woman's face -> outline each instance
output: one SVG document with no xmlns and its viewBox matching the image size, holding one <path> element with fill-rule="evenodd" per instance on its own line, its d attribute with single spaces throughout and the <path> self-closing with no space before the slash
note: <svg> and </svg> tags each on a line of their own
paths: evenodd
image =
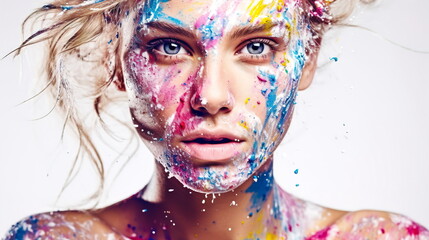
<svg viewBox="0 0 429 240">
<path fill-rule="evenodd" d="M 125 52 L 123 57 L 126 87 L 129 96 L 131 112 L 136 129 L 156 158 L 169 172 L 186 186 L 196 191 L 208 193 L 223 192 L 234 189 L 255 173 L 264 162 L 270 161 L 274 150 L 282 139 L 288 127 L 298 86 L 305 60 L 305 46 L 308 40 L 307 25 L 301 21 L 296 0 L 266 0 L 147 0 L 139 6 L 132 24 L 132 33 L 126 43 Z"/>
</svg>

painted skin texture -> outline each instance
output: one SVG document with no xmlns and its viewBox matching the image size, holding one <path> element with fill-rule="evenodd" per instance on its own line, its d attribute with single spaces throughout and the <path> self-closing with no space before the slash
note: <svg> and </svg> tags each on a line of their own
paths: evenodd
<svg viewBox="0 0 429 240">
<path fill-rule="evenodd" d="M 177 240 L 194 239 L 290 239 L 294 240 L 351 239 L 429 239 L 429 233 L 425 228 L 402 216 L 383 212 L 365 211 L 349 213 L 321 207 L 294 197 L 282 190 L 274 181 L 272 154 L 286 133 L 292 114 L 297 90 L 309 84 L 313 76 L 317 50 L 310 50 L 311 37 L 297 1 L 270 1 L 248 0 L 243 1 L 155 0 L 142 3 L 122 24 L 124 81 L 130 102 L 130 108 L 137 131 L 157 159 L 156 171 L 151 181 L 141 192 L 115 205 L 95 211 L 46 213 L 30 217 L 13 226 L 5 239 L 173 239 Z"/>
</svg>

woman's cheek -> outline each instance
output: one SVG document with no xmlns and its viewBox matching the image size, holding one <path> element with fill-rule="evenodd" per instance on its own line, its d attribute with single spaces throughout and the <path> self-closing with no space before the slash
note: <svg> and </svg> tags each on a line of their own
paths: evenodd
<svg viewBox="0 0 429 240">
<path fill-rule="evenodd" d="M 124 61 L 126 65 L 125 81 L 129 98 L 131 111 L 133 115 L 133 119 L 137 129 L 144 138 L 150 140 L 163 138 L 165 134 L 165 126 L 169 117 L 174 114 L 176 108 L 179 103 L 179 99 L 182 92 L 186 91 L 181 84 L 184 74 L 178 65 L 160 65 L 156 64 L 148 53 L 140 50 L 132 50 L 125 54 Z"/>
<path fill-rule="evenodd" d="M 173 103 L 178 90 L 176 84 L 176 80 L 181 71 L 178 65 L 159 65 L 153 62 L 148 52 L 143 52 L 139 50 L 132 50 L 126 56 L 126 64 L 131 77 L 129 85 L 131 85 L 136 93 L 136 97 L 142 97 L 149 100 L 152 108 L 162 110 Z"/>
</svg>

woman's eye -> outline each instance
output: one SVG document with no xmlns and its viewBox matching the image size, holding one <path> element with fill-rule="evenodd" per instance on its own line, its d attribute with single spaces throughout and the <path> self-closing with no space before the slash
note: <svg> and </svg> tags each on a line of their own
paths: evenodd
<svg viewBox="0 0 429 240">
<path fill-rule="evenodd" d="M 260 42 L 254 42 L 246 45 L 247 50 L 249 54 L 261 54 L 263 53 L 265 48 L 265 44 Z"/>
<path fill-rule="evenodd" d="M 182 46 L 176 43 L 172 42 L 169 42 L 162 44 L 163 52 L 169 55 L 175 55 L 180 53 L 184 50 Z"/>
<path fill-rule="evenodd" d="M 162 54 L 169 55 L 178 55 L 185 54 L 189 55 L 189 53 L 182 44 L 177 41 L 169 40 L 168 41 L 164 40 L 162 41 L 161 41 L 153 43 L 155 45 L 154 48 Z"/>
<path fill-rule="evenodd" d="M 272 40 L 268 39 L 260 38 L 262 39 L 252 39 L 246 42 L 242 45 L 243 47 L 236 53 L 240 54 L 253 56 L 257 57 L 258 56 L 264 56 L 268 54 L 273 52 L 278 44 Z"/>
</svg>

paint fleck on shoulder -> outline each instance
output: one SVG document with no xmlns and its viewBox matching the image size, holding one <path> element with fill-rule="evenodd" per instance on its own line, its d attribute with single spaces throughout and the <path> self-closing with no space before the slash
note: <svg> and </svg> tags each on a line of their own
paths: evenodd
<svg viewBox="0 0 429 240">
<path fill-rule="evenodd" d="M 429 231 L 425 228 L 406 217 L 400 215 L 377 211 L 358 211 L 349 213 L 337 220 L 334 224 L 323 229 L 310 236 L 305 240 L 338 240 L 342 239 L 359 240 L 365 240 L 369 239 L 374 240 L 385 240 L 389 239 L 406 240 L 429 240 Z"/>
<path fill-rule="evenodd" d="M 95 217 L 87 213 L 74 211 L 76 212 L 56 212 L 44 213 L 30 216 L 13 225 L 7 233 L 4 239 L 7 240 L 40 240 L 69 239 L 93 239 L 97 238 L 106 239 L 118 239 L 110 229 L 105 226 Z"/>
</svg>

